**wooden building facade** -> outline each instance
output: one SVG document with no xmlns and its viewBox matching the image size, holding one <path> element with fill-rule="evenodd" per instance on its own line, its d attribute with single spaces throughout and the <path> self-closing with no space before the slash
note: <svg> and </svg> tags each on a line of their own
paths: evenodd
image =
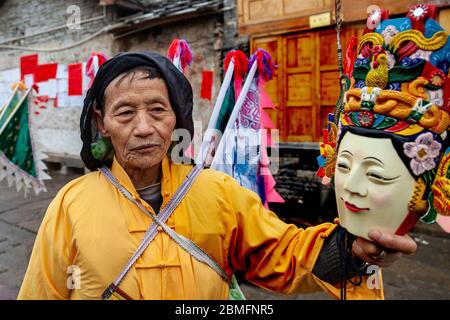
<svg viewBox="0 0 450 320">
<path fill-rule="evenodd" d="M 339 94 L 337 50 L 337 41 L 335 27 L 335 0 L 237 0 L 239 33 L 250 37 L 250 48 L 252 52 L 258 48 L 262 48 L 270 53 L 278 66 L 275 78 L 267 84 L 267 90 L 277 110 L 268 111 L 274 123 L 280 130 L 280 139 L 284 142 L 309 142 L 320 141 L 321 129 L 325 127 L 327 114 L 333 111 Z M 364 29 L 369 5 L 377 5 L 390 10 L 390 16 L 405 15 L 410 6 L 423 1 L 400 0 L 371 1 L 363 0 L 342 0 L 342 12 L 344 20 L 341 32 L 342 47 L 344 52 L 351 35 L 359 36 Z M 438 20 L 450 33 L 450 9 L 445 7 L 450 6 L 450 1 L 427 1 L 440 7 Z"/>
</svg>

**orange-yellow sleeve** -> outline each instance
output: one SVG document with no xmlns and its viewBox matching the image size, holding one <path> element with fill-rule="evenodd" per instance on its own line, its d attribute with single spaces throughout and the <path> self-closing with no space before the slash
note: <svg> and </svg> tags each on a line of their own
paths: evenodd
<svg viewBox="0 0 450 320">
<path fill-rule="evenodd" d="M 341 296 L 339 287 L 327 283 L 314 276 L 312 271 L 325 240 L 333 231 L 338 224 L 326 223 L 304 229 L 283 222 L 272 212 L 265 208 L 257 194 L 240 186 L 235 180 L 229 178 L 229 185 L 227 189 L 233 206 L 237 226 L 231 234 L 229 253 L 229 260 L 234 268 L 243 272 L 246 280 L 258 286 L 271 290 L 288 294 L 313 292 L 322 289 L 337 299 Z M 347 290 L 347 299 L 383 299 L 383 289 L 368 289 L 365 276 L 362 285 L 355 287 L 349 283 Z"/>
<path fill-rule="evenodd" d="M 70 272 L 74 254 L 71 243 L 71 227 L 63 204 L 64 196 L 64 190 L 61 190 L 51 203 L 48 208 L 39 229 L 34 245 L 27 269 L 18 295 L 18 299 L 46 300 L 47 299 L 53 300 L 68 299 L 70 294 Z"/>
</svg>

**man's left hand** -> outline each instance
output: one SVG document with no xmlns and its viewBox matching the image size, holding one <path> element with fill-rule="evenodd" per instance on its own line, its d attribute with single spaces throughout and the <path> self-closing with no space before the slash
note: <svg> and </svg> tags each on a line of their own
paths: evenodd
<svg viewBox="0 0 450 320">
<path fill-rule="evenodd" d="M 408 235 L 401 236 L 384 233 L 378 230 L 371 230 L 368 235 L 372 241 L 369 241 L 363 238 L 359 237 L 353 242 L 352 250 L 354 255 L 372 265 L 377 265 L 381 267 L 388 267 L 398 260 L 404 254 L 413 255 L 417 249 L 417 243 Z"/>
</svg>

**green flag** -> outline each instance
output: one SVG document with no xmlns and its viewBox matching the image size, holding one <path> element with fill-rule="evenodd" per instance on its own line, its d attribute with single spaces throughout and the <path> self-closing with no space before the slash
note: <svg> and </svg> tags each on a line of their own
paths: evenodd
<svg viewBox="0 0 450 320">
<path fill-rule="evenodd" d="M 223 133 L 227 124 L 234 107 L 236 101 L 235 100 L 235 92 L 233 82 L 234 84 L 234 80 L 232 78 L 231 83 L 231 84 L 228 88 L 223 102 L 219 113 L 215 128 L 219 130 Z"/>
<path fill-rule="evenodd" d="M 33 140 L 32 131 L 30 127 L 29 114 L 31 95 L 31 90 L 24 91 L 16 89 L 9 100 L 1 111 L 0 116 L 0 181 L 6 178 L 10 187 L 15 183 L 17 192 L 24 188 L 25 196 L 31 188 L 37 194 L 42 191 L 46 191 L 43 181 L 50 178 L 45 172 L 46 166 L 41 160 L 46 157 L 36 149 L 37 144 Z"/>
</svg>

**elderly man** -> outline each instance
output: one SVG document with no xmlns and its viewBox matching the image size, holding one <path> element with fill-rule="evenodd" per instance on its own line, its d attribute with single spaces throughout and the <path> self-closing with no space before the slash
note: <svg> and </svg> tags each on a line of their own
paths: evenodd
<svg viewBox="0 0 450 320">
<path fill-rule="evenodd" d="M 234 273 L 240 273 L 246 281 L 270 290 L 286 293 L 309 292 L 322 289 L 338 298 L 344 289 L 348 298 L 383 299 L 383 288 L 369 285 L 369 276 L 363 273 L 363 261 L 385 267 L 390 265 L 404 253 L 413 254 L 417 246 L 410 237 L 389 235 L 374 231 L 371 242 L 360 238 L 354 239 L 336 224 L 328 223 L 304 229 L 283 222 L 263 206 L 257 194 L 240 186 L 232 177 L 209 169 L 201 170 L 191 187 L 164 224 L 160 215 L 178 188 L 192 171 L 192 166 L 174 163 L 168 156 L 173 129 L 186 129 L 193 135 L 192 110 L 192 89 L 186 78 L 165 58 L 156 53 L 120 53 L 101 67 L 85 100 L 81 122 L 83 149 L 81 155 L 86 165 L 92 172 L 72 181 L 62 188 L 50 205 L 39 230 L 26 274 L 19 295 L 19 299 L 97 299 L 110 297 L 113 292 L 127 299 L 226 299 L 229 295 Z M 92 155 L 92 145 L 98 138 L 107 139 L 112 145 L 114 157 L 109 157 L 106 151 L 101 157 Z M 140 254 L 134 254 L 147 232 L 147 228 L 158 221 L 154 238 Z M 121 279 L 109 286 L 121 273 Z M 359 284 L 352 280 L 359 275 Z"/>
</svg>

